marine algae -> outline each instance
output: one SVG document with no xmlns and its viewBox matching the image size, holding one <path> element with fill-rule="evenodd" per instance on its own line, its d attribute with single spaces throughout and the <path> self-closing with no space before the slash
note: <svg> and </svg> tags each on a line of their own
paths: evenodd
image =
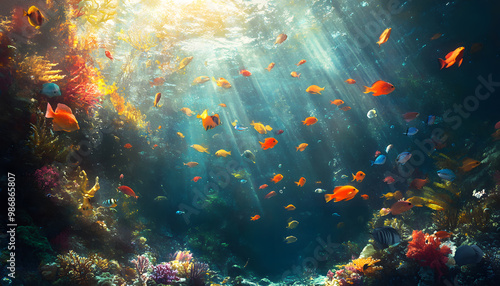
<svg viewBox="0 0 500 286">
<path fill-rule="evenodd" d="M 67 254 L 63 255 L 58 255 L 57 260 L 59 267 L 59 274 L 60 276 L 69 278 L 70 281 L 79 285 L 94 285 L 97 270 L 107 270 L 109 264 L 108 260 L 103 258 L 96 254 L 93 254 L 88 257 L 84 257 L 77 254 L 71 249 Z"/>
<path fill-rule="evenodd" d="M 18 80 L 21 81 L 24 79 L 31 79 L 34 84 L 37 84 L 49 82 L 56 82 L 64 78 L 66 76 L 61 74 L 62 70 L 58 70 L 52 69 L 59 64 L 55 63 L 52 63 L 43 56 L 39 56 L 35 54 L 36 55 L 26 55 L 20 60 L 13 61 L 13 68 L 16 72 L 15 73 Z"/>
</svg>

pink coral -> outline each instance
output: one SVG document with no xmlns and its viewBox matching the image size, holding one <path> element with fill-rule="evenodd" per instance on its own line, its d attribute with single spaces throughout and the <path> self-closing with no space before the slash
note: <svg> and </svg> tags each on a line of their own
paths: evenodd
<svg viewBox="0 0 500 286">
<path fill-rule="evenodd" d="M 60 175 L 57 168 L 54 167 L 50 165 L 41 168 L 35 171 L 34 176 L 39 189 L 40 189 L 46 192 L 49 192 L 53 190 L 58 189 L 60 185 L 59 184 Z"/>
<path fill-rule="evenodd" d="M 421 231 L 414 230 L 412 234 L 413 239 L 409 243 L 408 250 L 406 256 L 413 259 L 417 260 L 421 266 L 428 266 L 438 272 L 439 278 L 443 275 L 442 269 L 447 269 L 446 263 L 449 261 L 447 255 L 451 253 L 451 251 L 449 247 L 445 245 L 441 245 L 441 242 L 439 238 L 432 235 L 426 234 Z"/>
</svg>

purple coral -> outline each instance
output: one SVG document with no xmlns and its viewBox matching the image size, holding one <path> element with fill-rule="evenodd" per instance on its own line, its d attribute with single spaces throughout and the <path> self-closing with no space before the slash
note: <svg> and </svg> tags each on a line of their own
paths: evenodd
<svg viewBox="0 0 500 286">
<path fill-rule="evenodd" d="M 148 258 L 143 255 L 139 255 L 141 256 L 137 256 L 137 260 L 135 259 L 131 260 L 131 262 L 135 265 L 138 275 L 139 279 L 144 282 L 145 282 L 149 279 L 146 276 L 147 271 L 150 267 L 150 262 Z"/>
<path fill-rule="evenodd" d="M 174 282 L 179 280 L 179 277 L 176 276 L 177 272 L 177 270 L 172 269 L 170 263 L 163 263 L 152 267 L 153 268 L 153 272 L 151 276 L 150 277 L 157 283 L 166 284 L 170 284 Z"/>
<path fill-rule="evenodd" d="M 50 165 L 47 165 L 35 171 L 34 176 L 35 176 L 35 180 L 39 188 L 40 189 L 47 192 L 50 192 L 51 190 L 59 188 L 59 183 L 60 175 L 57 168 L 54 167 Z"/>
</svg>

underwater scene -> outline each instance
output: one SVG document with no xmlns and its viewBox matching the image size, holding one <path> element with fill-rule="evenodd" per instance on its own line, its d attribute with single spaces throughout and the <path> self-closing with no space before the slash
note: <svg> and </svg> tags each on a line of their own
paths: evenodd
<svg viewBox="0 0 500 286">
<path fill-rule="evenodd" d="M 422 286 L 497 285 L 500 274 L 500 1 L 489 0 L 421 1 L 395 0 L 2 0 L 0 7 L 0 99 L 1 112 L 0 237 L 0 285 L 161 285 L 194 286 L 361 285 Z"/>
</svg>

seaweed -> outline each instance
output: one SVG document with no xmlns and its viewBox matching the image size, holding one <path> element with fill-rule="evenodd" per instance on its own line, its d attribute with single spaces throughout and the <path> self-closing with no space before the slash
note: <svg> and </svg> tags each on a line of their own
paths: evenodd
<svg viewBox="0 0 500 286">
<path fill-rule="evenodd" d="M 109 265 L 108 260 L 103 258 L 96 254 L 93 254 L 88 257 L 84 257 L 77 254 L 71 249 L 67 254 L 63 255 L 58 255 L 57 260 L 59 268 L 59 275 L 67 278 L 73 283 L 80 285 L 94 285 L 96 275 L 95 272 L 100 269 L 101 270 L 107 270 Z"/>
<path fill-rule="evenodd" d="M 55 160 L 63 163 L 72 147 L 64 147 L 64 145 L 59 138 L 59 136 L 54 134 L 52 130 L 48 126 L 45 117 L 40 111 L 36 113 L 37 119 L 35 124 L 31 123 L 30 124 L 31 133 L 27 140 L 26 144 L 30 149 L 33 155 L 38 159 L 43 162 L 51 162 Z"/>
</svg>

